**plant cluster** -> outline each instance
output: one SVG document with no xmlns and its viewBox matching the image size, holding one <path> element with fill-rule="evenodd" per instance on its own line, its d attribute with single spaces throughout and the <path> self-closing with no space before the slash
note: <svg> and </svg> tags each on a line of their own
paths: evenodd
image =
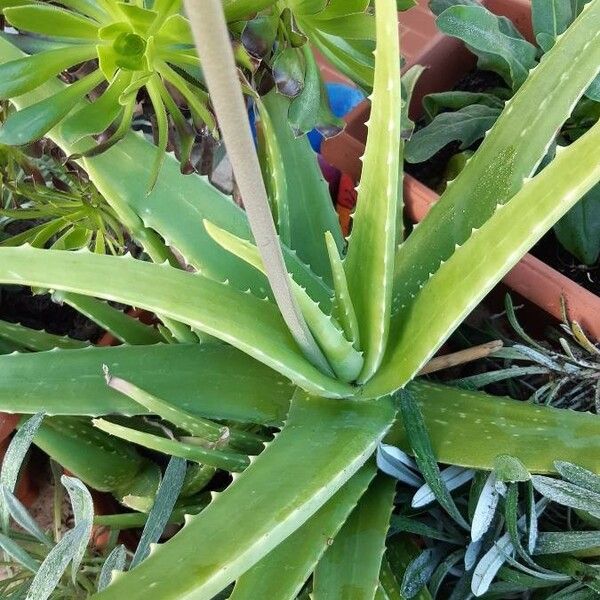
<svg viewBox="0 0 600 600">
<path fill-rule="evenodd" d="M 413 164 L 426 161 L 450 143 L 455 143 L 458 149 L 448 162 L 445 176 L 448 181 L 454 178 L 472 154 L 472 148 L 483 139 L 514 94 L 526 81 L 529 72 L 535 68 L 584 8 L 587 0 L 557 1 L 533 0 L 531 4 L 534 44 L 527 40 L 508 18 L 496 16 L 476 0 L 430 0 L 430 7 L 437 16 L 437 27 L 444 33 L 462 40 L 476 56 L 478 69 L 495 73 L 500 77 L 500 83 L 492 83 L 485 89 L 473 91 L 459 89 L 427 95 L 423 101 L 426 123 L 407 144 L 405 159 Z M 584 265 L 594 265 L 600 255 L 600 186 L 596 186 L 554 226 L 554 231 L 560 243 Z M 600 75 L 591 84 L 558 131 L 541 163 L 540 169 L 554 156 L 557 150 L 572 143 L 600 119 Z M 543 113 L 548 103 L 543 101 L 538 108 Z"/>
<path fill-rule="evenodd" d="M 27 351 L 0 355 L 0 410 L 35 415 L 21 424 L 16 445 L 23 454 L 30 440 L 76 477 L 64 481 L 72 497 L 76 524 L 33 570 L 25 596 L 42 600 L 64 583 L 69 562 L 76 579 L 92 523 L 86 486 L 111 493 L 135 513 L 114 518 L 113 525 L 146 523 L 140 544 L 129 564 L 118 549 L 103 563 L 97 599 L 308 598 L 381 598 L 435 594 L 448 573 L 459 581 L 455 598 L 497 590 L 511 594 L 538 588 L 546 595 L 597 591 L 597 567 L 570 554 L 596 549 L 600 442 L 596 415 L 527 403 L 430 381 L 418 375 L 463 320 L 522 255 L 600 180 L 598 123 L 558 153 L 541 172 L 535 173 L 556 133 L 598 74 L 600 0 L 591 0 L 514 95 L 470 161 L 423 222 L 407 236 L 402 223 L 402 159 L 407 100 L 402 91 L 396 1 L 376 0 L 373 12 L 365 2 L 294 1 L 292 28 L 286 26 L 291 2 L 188 0 L 184 19 L 177 3 L 78 2 L 56 6 L 12 4 L 5 11 L 8 21 L 24 29 L 44 26 L 38 9 L 54 11 L 77 31 L 86 19 L 87 40 L 74 46 L 99 58 L 98 69 L 68 84 L 54 77 L 73 62 L 44 77 L 30 76 L 31 61 L 55 50 L 27 56 L 8 39 L 0 39 L 0 71 L 14 69 L 13 81 L 28 81 L 24 88 L 6 92 L 15 110 L 0 134 L 30 140 L 30 114 L 54 114 L 38 131 L 74 159 L 142 252 L 138 257 L 54 248 L 0 247 L 0 282 L 46 289 L 91 317 L 125 343 L 116 347 L 83 347 L 80 342 L 0 322 L 0 334 L 8 348 Z M 308 60 L 293 33 L 337 46 L 335 23 L 325 12 L 344 6 L 363 16 L 339 20 L 350 43 L 347 56 L 366 49 L 365 39 L 376 39 L 369 131 L 351 236 L 345 240 L 312 149 L 289 115 L 310 84 L 291 99 L 276 88 L 259 95 L 239 70 L 238 45 L 231 43 L 231 22 L 263 10 L 253 30 L 268 31 L 276 14 L 281 45 Z M 94 130 L 73 138 L 68 116 L 96 110 L 121 72 L 149 90 L 165 74 L 149 67 L 167 22 L 186 25 L 186 51 L 201 70 L 202 84 L 224 141 L 245 209 L 195 174 L 183 175 L 176 159 L 127 127 L 99 152 Z M 568 556 L 554 562 L 546 515 L 576 510 Z M 115 308 L 112 302 L 153 312 L 161 324 L 148 326 Z M 407 492 L 396 480 L 418 487 L 416 508 L 427 505 L 436 521 L 406 508 Z M 91 102 L 83 97 L 102 82 L 109 64 L 119 67 L 103 96 Z M 172 513 L 186 523 L 172 539 L 156 545 Z M 409 533 L 415 528 L 429 546 L 417 556 Z M 450 494 L 457 481 L 474 481 L 468 497 Z M 11 476 L 6 487 L 12 495 L 19 459 L 4 461 Z M 3 493 L 0 514 L 20 521 Z M 248 95 L 257 115 L 255 139 L 248 120 Z M 446 546 L 429 547 L 442 530 Z"/>
</svg>

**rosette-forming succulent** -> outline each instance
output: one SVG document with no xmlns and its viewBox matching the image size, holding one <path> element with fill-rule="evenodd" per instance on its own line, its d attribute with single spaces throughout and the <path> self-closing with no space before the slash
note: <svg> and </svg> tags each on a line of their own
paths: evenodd
<svg viewBox="0 0 600 600">
<path fill-rule="evenodd" d="M 422 223 L 405 238 L 401 221 L 401 88 L 396 2 L 376 0 L 377 46 L 369 132 L 351 237 L 345 242 L 307 139 L 294 137 L 285 118 L 289 101 L 273 92 L 257 102 L 265 184 L 262 179 L 220 0 L 189 0 L 187 7 L 207 85 L 245 206 L 245 212 L 195 174 L 183 178 L 174 160 L 167 156 L 151 194 L 144 193 L 154 146 L 132 133 L 101 155 L 81 158 L 82 165 L 152 261 L 24 247 L 0 249 L 0 282 L 31 285 L 134 305 L 156 313 L 170 331 L 206 336 L 167 345 L 141 341 L 123 346 L 0 356 L 0 411 L 46 412 L 49 427 L 55 415 L 104 416 L 93 424 L 106 433 L 158 450 L 232 472 L 232 483 L 168 542 L 152 548 L 149 557 L 99 592 L 97 599 L 210 599 L 223 593 L 235 598 L 295 598 L 309 580 L 314 599 L 398 597 L 398 587 L 386 566 L 386 536 L 395 493 L 395 481 L 376 471 L 373 455 L 381 439 L 410 452 L 444 510 L 460 529 L 470 530 L 468 510 L 454 502 L 441 478 L 437 462 L 478 470 L 492 470 L 499 455 L 509 452 L 530 473 L 555 474 L 560 459 L 600 472 L 600 427 L 594 415 L 542 407 L 420 380 L 419 372 L 468 313 L 536 241 L 600 179 L 600 165 L 594 155 L 600 141 L 598 124 L 565 149 L 539 174 L 531 178 L 556 131 L 597 74 L 600 63 L 600 0 L 592 0 L 522 85 L 470 161 Z M 236 424 L 252 423 L 278 430 L 257 457 L 245 440 L 232 439 L 223 447 L 213 435 L 224 420 L 236 431 Z M 187 434 L 175 439 L 158 438 L 123 416 L 157 414 Z M 13 101 L 17 108 L 51 97 L 63 84 L 53 81 Z M 69 154 L 79 154 L 84 144 L 73 144 L 59 126 L 50 135 Z M 0 60 L 18 59 L 19 50 L 0 40 Z M 56 437 L 46 447 L 51 454 L 61 446 Z M 205 441 L 190 445 L 191 436 Z"/>
</svg>

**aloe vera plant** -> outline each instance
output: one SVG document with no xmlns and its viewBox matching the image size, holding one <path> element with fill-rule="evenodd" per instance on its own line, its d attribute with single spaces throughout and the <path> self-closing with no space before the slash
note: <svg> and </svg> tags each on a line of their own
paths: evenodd
<svg viewBox="0 0 600 600">
<path fill-rule="evenodd" d="M 155 148 L 132 133 L 102 155 L 81 157 L 81 164 L 153 262 L 89 253 L 19 247 L 0 249 L 0 282 L 22 284 L 136 305 L 211 339 L 203 343 L 143 344 L 111 349 L 81 349 L 0 356 L 0 410 L 77 416 L 157 415 L 188 433 L 159 443 L 133 421 L 97 421 L 102 429 L 177 457 L 188 451 L 190 436 L 205 442 L 195 461 L 237 459 L 232 483 L 168 542 L 151 548 L 150 555 L 128 573 L 117 575 L 95 598 L 211 599 L 236 582 L 233 597 L 253 597 L 264 592 L 273 598 L 295 598 L 314 572 L 314 598 L 344 597 L 349 585 L 359 598 L 378 598 L 390 583 L 388 563 L 408 565 L 409 543 L 383 557 L 395 484 L 374 471 L 371 459 L 382 439 L 413 454 L 423 476 L 457 527 L 468 530 L 470 517 L 448 494 L 435 461 L 475 470 L 492 470 L 507 447 L 528 473 L 555 474 L 557 459 L 577 464 L 595 473 L 600 471 L 599 425 L 592 415 L 542 407 L 424 381 L 416 375 L 476 304 L 540 237 L 600 179 L 600 165 L 593 155 L 600 142 L 600 126 L 593 127 L 532 178 L 555 132 L 598 73 L 600 62 L 600 0 L 592 1 L 521 86 L 478 151 L 423 223 L 404 240 L 401 224 L 401 97 L 399 45 L 395 1 L 376 0 L 376 48 L 370 128 L 352 235 L 345 243 L 305 139 L 290 140 L 288 125 L 277 116 L 277 98 L 258 102 L 265 186 L 254 150 L 221 1 L 188 2 L 186 6 L 207 84 L 246 208 L 245 212 L 197 176 L 182 177 L 173 158 L 167 156 L 152 193 L 144 191 Z M 273 426 L 281 430 L 257 457 L 237 446 L 206 447 L 206 421 Z M 11 101 L 20 109 L 55 94 L 62 84 L 53 81 Z M 80 153 L 89 140 L 74 144 L 59 123 L 48 135 L 68 153 Z M 16 60 L 20 51 L 0 39 L 0 60 Z M 185 259 L 186 270 L 174 259 L 170 247 Z M 304 188 L 294 185 L 301 163 Z M 301 547 L 300 559 L 289 558 Z"/>
</svg>

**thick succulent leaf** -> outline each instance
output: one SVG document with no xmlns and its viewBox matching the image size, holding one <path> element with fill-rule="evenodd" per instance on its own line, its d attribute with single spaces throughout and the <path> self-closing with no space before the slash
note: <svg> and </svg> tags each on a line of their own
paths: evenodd
<svg viewBox="0 0 600 600">
<path fill-rule="evenodd" d="M 188 519 L 186 526 L 171 540 L 161 546 L 133 571 L 119 578 L 108 588 L 97 596 L 98 600 L 127 597 L 165 600 L 188 597 L 208 600 L 240 576 L 295 531 L 335 494 L 366 461 L 387 429 L 393 417 L 393 409 L 386 400 L 375 403 L 348 401 L 340 403 L 298 393 L 294 400 L 288 421 L 280 434 L 244 473 L 199 515 Z M 220 539 L 219 545 L 198 544 L 198 539 Z"/>
<path fill-rule="evenodd" d="M 116 120 L 122 110 L 119 100 L 120 96 L 130 84 L 132 79 L 132 73 L 127 71 L 119 71 L 106 89 L 98 99 L 93 102 L 84 105 L 66 119 L 62 125 L 62 132 L 67 140 L 74 142 L 88 135 L 93 135 L 102 133 Z"/>
<path fill-rule="evenodd" d="M 38 87 L 49 78 L 72 66 L 93 58 L 96 52 L 95 46 L 77 46 L 69 48 L 62 48 L 31 56 L 25 56 L 7 41 L 2 39 L 3 48 L 7 48 L 7 54 L 1 58 L 3 63 L 0 67 L 0 97 L 6 99 L 21 95 Z"/>
<path fill-rule="evenodd" d="M 493 215 L 460 246 L 449 259 L 436 266 L 418 293 L 414 304 L 401 308 L 396 317 L 398 325 L 394 332 L 394 346 L 381 369 L 365 389 L 365 393 L 379 395 L 400 387 L 416 374 L 453 331 L 491 289 L 545 233 L 559 219 L 600 180 L 600 163 L 591 157 L 600 142 L 600 124 L 567 148 L 561 151 L 552 163 L 533 179 L 527 181 L 510 202 L 498 205 Z M 600 33 L 597 38 L 600 48 Z"/>
<path fill-rule="evenodd" d="M 236 584 L 230 600 L 253 600 L 257 598 L 272 598 L 293 600 L 340 529 L 375 475 L 376 471 L 374 463 L 370 462 L 363 467 L 320 509 L 303 525 L 241 577 Z"/>
<path fill-rule="evenodd" d="M 276 308 L 269 303 L 197 274 L 191 274 L 167 265 L 156 265 L 125 257 L 102 256 L 85 252 L 66 252 L 19 247 L 15 248 L 0 248 L 1 265 L 0 280 L 5 283 L 17 283 L 84 294 L 139 307 L 165 316 L 220 338 L 234 345 L 315 393 L 337 397 L 351 395 L 352 388 L 323 374 L 302 356 Z M 184 301 L 193 298 L 193 304 Z"/>
<path fill-rule="evenodd" d="M 416 132 L 406 144 L 405 153 L 405 159 L 410 163 L 419 163 L 427 160 L 448 144 L 455 141 L 460 141 L 460 150 L 468 148 L 474 143 L 483 137 L 496 121 L 501 112 L 500 108 L 477 104 L 471 104 L 453 112 L 445 112 L 437 115 L 430 124 Z"/>
<path fill-rule="evenodd" d="M 223 5 L 226 17 L 228 22 L 234 22 L 250 16 L 267 8 L 276 2 L 274 0 L 223 0 Z"/>
<path fill-rule="evenodd" d="M 594 265 L 600 255 L 600 185 L 596 185 L 561 219 L 554 225 L 554 232 L 563 246 L 580 261 L 587 265 Z"/>
<path fill-rule="evenodd" d="M 56 94 L 10 115 L 4 122 L 0 130 L 0 143 L 8 145 L 21 145 L 36 141 L 45 135 L 71 111 L 80 100 L 103 80 L 103 74 L 98 70 L 68 86 Z"/>
<path fill-rule="evenodd" d="M 55 348 L 68 349 L 84 348 L 89 346 L 90 342 L 73 339 L 66 336 L 61 336 L 42 331 L 29 328 L 19 324 L 2 321 L 0 319 L 0 338 L 15 344 L 19 347 L 38 352 L 41 351 L 51 350 Z"/>
<path fill-rule="evenodd" d="M 323 352 L 335 374 L 340 380 L 348 382 L 354 381 L 360 372 L 363 365 L 363 359 L 361 354 L 346 337 L 339 325 L 327 314 L 323 312 L 318 304 L 310 298 L 305 289 L 291 278 L 292 291 L 304 318 L 317 343 Z M 242 258 L 264 273 L 264 266 L 256 246 L 208 223 L 204 224 L 210 235 L 224 248 Z"/>
<path fill-rule="evenodd" d="M 20 30 L 51 37 L 58 35 L 68 38 L 80 38 L 92 40 L 97 40 L 98 25 L 88 18 L 52 5 L 40 5 L 32 4 L 30 5 L 7 8 L 2 12 L 9 23 L 14 27 Z"/>
<path fill-rule="evenodd" d="M 146 511 L 150 506 L 160 480 L 160 471 L 157 465 L 142 456 L 129 444 L 95 429 L 88 420 L 76 417 L 49 417 L 42 424 L 35 435 L 34 443 L 61 465 L 94 489 L 113 493 L 121 499 L 128 494 L 135 494 L 146 499 Z"/>
<path fill-rule="evenodd" d="M 355 309 L 360 331 L 361 347 L 365 354 L 365 362 L 359 381 L 367 381 L 379 367 L 386 347 L 391 306 L 394 259 L 396 244 L 396 221 L 401 205 L 399 198 L 402 189 L 398 186 L 401 147 L 400 132 L 400 108 L 401 102 L 399 45 L 396 17 L 396 8 L 392 0 L 378 0 L 376 7 L 378 43 L 374 85 L 368 137 L 365 151 L 361 181 L 358 188 L 357 208 L 354 217 L 352 234 L 349 241 L 348 252 L 344 265 L 350 293 Z"/>
<path fill-rule="evenodd" d="M 174 456 L 227 471 L 238 472 L 246 468 L 249 463 L 248 457 L 234 451 L 208 448 L 203 443 L 195 444 L 190 441 L 180 441 L 159 435 L 142 431 L 103 419 L 92 419 L 93 425 L 100 430 L 120 439 L 169 456 Z"/>
<path fill-rule="evenodd" d="M 505 398 L 499 398 L 479 392 L 465 390 L 422 381 L 415 381 L 408 386 L 416 399 L 423 414 L 430 441 L 438 462 L 481 470 L 493 470 L 497 456 L 506 453 L 506 449 L 510 448 L 511 455 L 520 460 L 529 472 L 540 473 L 556 473 L 554 461 L 560 460 L 576 463 L 595 473 L 600 473 L 600 427 L 594 415 L 534 405 Z M 397 446 L 410 453 L 410 447 L 400 422 L 398 422 L 387 437 L 385 442 Z"/>
<path fill-rule="evenodd" d="M 393 508 L 395 492 L 395 480 L 379 473 L 352 513 L 315 569 L 313 584 L 313 600 L 373 600 L 379 583 L 379 576 L 390 517 Z"/>
<path fill-rule="evenodd" d="M 332 278 L 326 251 L 324 235 L 328 230 L 333 235 L 338 249 L 342 248 L 343 240 L 339 224 L 327 186 L 320 171 L 316 154 L 311 151 L 309 142 L 305 136 L 295 137 L 288 122 L 289 101 L 272 91 L 258 105 L 261 118 L 261 128 L 267 163 L 266 168 L 271 177 L 267 182 L 271 199 L 274 203 L 277 217 L 279 235 L 284 243 L 297 253 L 300 259 L 311 267 L 312 271 L 331 285 Z"/>
<path fill-rule="evenodd" d="M 598 71 L 600 63 L 600 34 L 596 25 L 600 19 L 600 3 L 594 1 L 581 15 L 544 58 L 517 93 L 506 105 L 496 124 L 455 181 L 451 183 L 425 219 L 398 250 L 395 263 L 394 299 L 393 313 L 403 305 L 408 305 L 428 278 L 454 252 L 456 244 L 462 244 L 471 234 L 472 229 L 479 227 L 495 212 L 497 204 L 506 203 L 523 185 L 523 179 L 533 174 L 559 129 L 570 114 L 572 109 Z M 391 326 L 390 339 L 397 339 L 397 330 L 403 319 L 394 317 Z M 569 74 L 565 75 L 564 64 L 570 65 Z"/>
<path fill-rule="evenodd" d="M 52 297 L 57 301 L 66 303 L 113 335 L 123 343 L 134 345 L 156 344 L 164 341 L 163 336 L 153 327 L 146 325 L 140 321 L 113 307 L 106 302 L 87 296 L 77 294 L 56 292 Z"/>
<path fill-rule="evenodd" d="M 146 408 L 107 386 L 103 375 L 103 365 L 110 373 L 139 385 L 175 408 L 180 408 L 193 414 L 210 418 L 278 425 L 285 419 L 294 388 L 285 378 L 234 348 L 224 345 L 176 345 L 130 346 L 8 355 L 0 357 L 0 409 L 6 412 L 29 413 L 43 411 L 50 415 L 84 415 L 95 416 L 115 413 L 126 415 L 146 414 Z"/>
<path fill-rule="evenodd" d="M 525 81 L 531 68 L 536 64 L 536 48 L 512 30 L 507 32 L 502 24 L 501 19 L 482 6 L 459 6 L 450 7 L 439 16 L 436 21 L 438 27 L 442 32 L 460 39 L 476 52 L 481 52 L 485 61 L 485 66 L 498 72 L 507 79 L 507 83 L 516 89 Z"/>
</svg>

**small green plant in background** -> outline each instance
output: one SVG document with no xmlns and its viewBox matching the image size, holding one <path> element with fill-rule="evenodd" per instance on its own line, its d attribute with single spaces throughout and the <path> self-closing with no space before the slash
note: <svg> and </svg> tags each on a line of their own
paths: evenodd
<svg viewBox="0 0 600 600">
<path fill-rule="evenodd" d="M 430 94 L 423 99 L 426 126 L 417 131 L 407 144 L 405 158 L 410 164 L 426 161 L 451 142 L 460 143 L 458 153 L 450 159 L 446 172 L 447 179 L 454 179 L 472 153 L 469 148 L 483 139 L 513 95 L 526 80 L 527 76 L 580 13 L 586 4 L 586 0 L 531 1 L 534 38 L 537 45 L 529 43 L 507 17 L 497 17 L 475 0 L 430 0 L 430 7 L 437 16 L 437 26 L 444 33 L 462 40 L 477 57 L 478 70 L 493 72 L 500 76 L 506 87 L 498 86 L 475 92 L 459 90 Z M 561 244 L 585 265 L 595 265 L 600 255 L 600 186 L 596 186 L 554 226 L 554 231 Z M 600 77 L 597 77 L 574 108 L 569 118 L 557 133 L 542 164 L 550 160 L 557 150 L 573 142 L 600 119 Z M 541 101 L 540 112 L 545 110 L 547 102 Z"/>
<path fill-rule="evenodd" d="M 80 155 L 80 164 L 145 253 L 144 259 L 28 247 L 0 248 L 0 282 L 32 285 L 94 301 L 110 300 L 154 312 L 163 324 L 161 330 L 119 322 L 124 346 L 0 355 L 0 410 L 47 414 L 33 442 L 94 488 L 102 486 L 139 510 L 152 510 L 162 472 L 153 455 L 133 453 L 131 443 L 161 455 L 188 459 L 196 494 L 211 490 L 214 498 L 169 541 L 154 547 L 133 569 L 115 576 L 97 599 L 250 598 L 340 597 L 350 588 L 361 598 L 399 597 L 413 548 L 406 537 L 387 543 L 397 481 L 376 470 L 375 455 L 381 441 L 413 455 L 418 471 L 454 528 L 465 538 L 475 526 L 467 505 L 452 497 L 437 462 L 459 471 L 498 472 L 498 459 L 510 449 L 521 477 L 547 485 L 567 461 L 596 474 L 600 469 L 597 416 L 520 402 L 423 380 L 417 374 L 480 300 L 538 239 L 600 179 L 600 166 L 592 156 L 600 141 L 598 124 L 561 152 L 535 178 L 529 179 L 560 126 L 598 73 L 600 0 L 591 2 L 517 92 L 467 166 L 417 229 L 404 239 L 401 196 L 402 110 L 396 2 L 377 0 L 375 13 L 377 42 L 370 127 L 352 235 L 344 241 L 314 155 L 304 137 L 295 138 L 287 120 L 290 100 L 274 91 L 262 98 L 253 94 L 259 118 L 260 153 L 256 154 L 221 1 L 207 0 L 186 4 L 210 96 L 244 202 L 245 212 L 197 175 L 183 176 L 175 159 L 166 155 L 151 193 L 146 189 L 156 150 L 150 142 L 132 133 L 98 156 L 83 156 L 91 140 L 73 143 L 61 123 L 48 134 L 68 155 Z M 18 111 L 70 88 L 51 80 L 13 101 Z M 1 61 L 19 60 L 20 50 L 0 39 Z M 475 593 L 484 593 L 485 587 L 469 572 L 463 581 Z M 480 563 L 496 545 L 487 537 L 477 556 Z M 559 568 L 547 566 L 556 582 L 566 582 Z M 231 477 L 218 487 L 212 468 Z M 524 562 L 515 545 L 506 561 Z M 143 490 L 127 489 L 126 479 L 143 483 Z M 548 109 L 541 115 L 538 104 L 548 97 Z M 122 440 L 126 457 L 113 450 Z M 157 334 L 174 343 L 156 344 Z M 574 67 L 569 78 L 563 78 L 566 65 Z M 414 582 L 403 591 L 420 589 Z"/>
</svg>

